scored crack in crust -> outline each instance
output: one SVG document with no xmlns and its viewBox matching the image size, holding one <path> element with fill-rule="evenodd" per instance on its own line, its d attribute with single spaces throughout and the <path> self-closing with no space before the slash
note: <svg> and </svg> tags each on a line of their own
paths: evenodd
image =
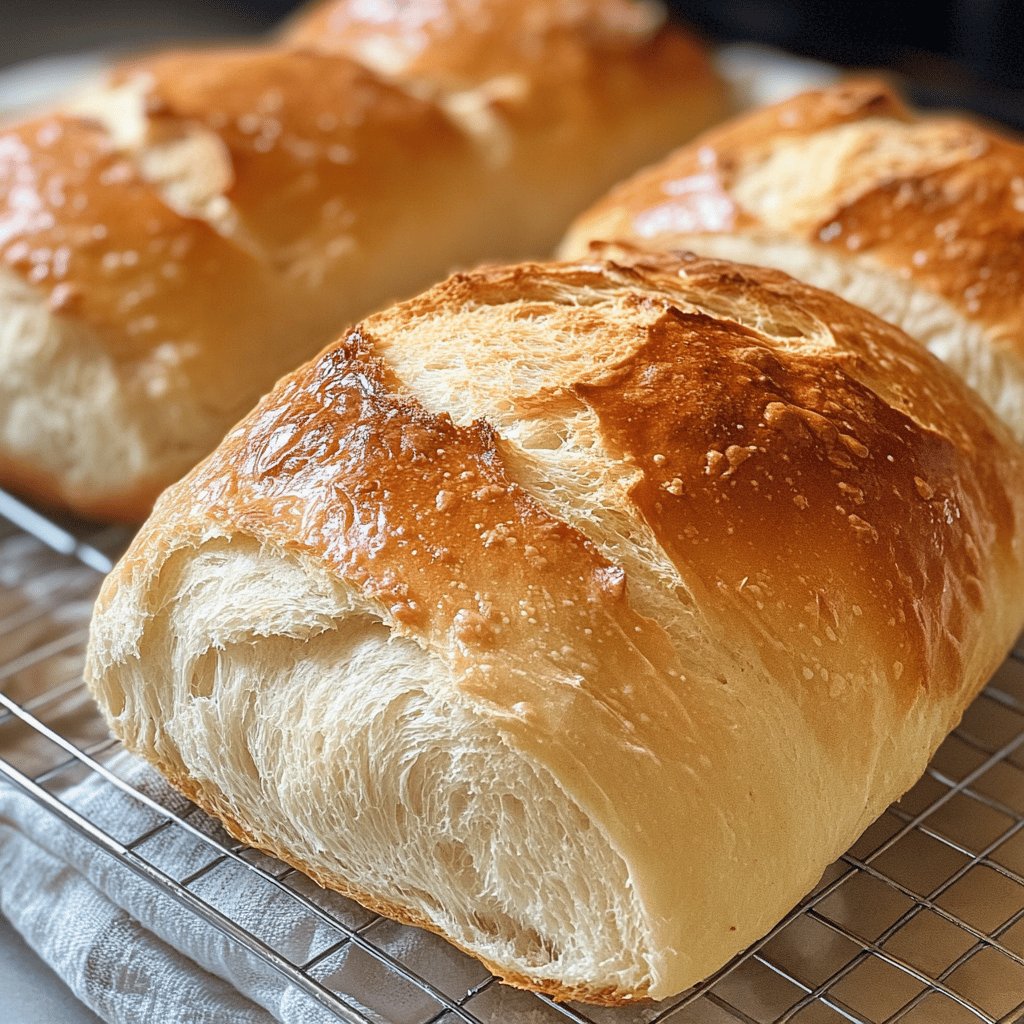
<svg viewBox="0 0 1024 1024">
<path fill-rule="evenodd" d="M 622 240 L 649 248 L 688 249 L 710 256 L 773 266 L 834 292 L 896 324 L 956 369 L 1024 440 L 1024 303 L 1024 149 L 1018 141 L 960 116 L 914 115 L 891 89 L 880 81 L 855 79 L 738 116 L 618 186 L 574 222 L 562 244 L 563 256 L 581 256 L 590 240 Z"/>
<path fill-rule="evenodd" d="M 204 463 L 166 494 L 99 596 L 86 675 L 116 734 L 248 839 L 384 913 L 428 925 L 517 985 L 606 1003 L 667 996 L 701 979 L 773 926 L 882 810 L 910 787 L 1019 633 L 1024 594 L 1022 451 L 958 379 L 895 327 L 779 272 L 618 246 L 576 263 L 490 267 L 459 276 L 367 320 L 277 386 Z"/>
</svg>

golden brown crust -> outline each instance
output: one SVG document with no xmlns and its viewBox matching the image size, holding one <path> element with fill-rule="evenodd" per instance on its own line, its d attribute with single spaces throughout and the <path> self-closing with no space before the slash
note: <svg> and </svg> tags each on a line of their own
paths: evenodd
<svg viewBox="0 0 1024 1024">
<path fill-rule="evenodd" d="M 498 438 L 484 421 L 464 428 L 428 412 L 406 395 L 374 352 L 374 334 L 413 317 L 440 317 L 487 296 L 624 290 L 663 312 L 632 337 L 633 351 L 530 402 L 561 401 L 567 389 L 596 412 L 606 446 L 642 472 L 631 498 L 681 572 L 710 601 L 759 619 L 770 604 L 774 626 L 758 657 L 777 663 L 777 679 L 801 694 L 843 685 L 805 643 L 811 632 L 848 649 L 872 649 L 887 634 L 891 688 L 904 708 L 925 694 L 962 697 L 962 645 L 985 606 L 985 553 L 1014 547 L 1020 511 L 1010 477 L 1022 466 L 1017 452 L 951 376 L 896 329 L 829 295 L 773 271 L 688 257 L 648 254 L 609 248 L 617 263 L 497 266 L 454 277 L 417 299 L 372 318 L 279 384 L 203 463 L 162 499 L 153 522 L 188 524 L 195 516 L 320 561 L 384 607 L 398 628 L 456 654 L 466 690 L 506 708 L 522 703 L 539 715 L 528 693 L 479 669 L 481 656 L 510 658 L 525 669 L 538 657 L 571 676 L 581 661 L 594 667 L 585 689 L 608 710 L 623 707 L 622 680 L 636 683 L 628 704 L 644 697 L 645 669 L 674 670 L 675 660 L 662 629 L 630 609 L 623 573 L 577 531 L 555 519 L 509 477 Z M 681 278 L 695 293 L 763 304 L 770 295 L 784 335 L 796 313 L 811 317 L 795 329 L 830 329 L 830 339 L 788 351 L 785 343 L 732 321 L 677 307 Z M 660 416 L 667 400 L 676 416 Z"/>
<path fill-rule="evenodd" d="M 519 171 L 518 188 L 529 188 L 531 164 L 542 163 L 542 175 L 558 174 L 567 159 L 602 163 L 628 174 L 621 153 L 605 150 L 599 140 L 608 133 L 619 139 L 622 152 L 664 153 L 665 142 L 682 129 L 688 136 L 728 112 L 727 90 L 702 43 L 676 23 L 665 24 L 663 8 L 657 3 L 628 0 L 518 0 L 514 4 L 504 0 L 448 0 L 440 4 L 425 0 L 389 5 L 371 11 L 348 0 L 328 0 L 299 15 L 283 37 L 286 44 L 323 52 L 342 53 L 373 68 L 384 77 L 446 103 L 450 109 L 466 108 L 452 97 L 471 98 L 470 108 L 485 111 L 487 124 L 523 138 L 537 137 L 541 143 Z"/>
<path fill-rule="evenodd" d="M 726 616 L 738 605 L 755 620 L 771 604 L 775 624 L 758 657 L 775 666 L 777 682 L 792 677 L 802 703 L 812 693 L 846 685 L 808 650 L 793 662 L 816 629 L 841 646 L 871 648 L 879 634 L 892 637 L 892 689 L 906 709 L 924 692 L 958 696 L 961 711 L 974 695 L 962 691 L 962 645 L 985 604 L 986 552 L 1013 549 L 1020 513 L 1011 467 L 1022 465 L 1012 448 L 997 461 L 985 454 L 1008 446 L 1003 431 L 967 400 L 950 372 L 915 351 L 907 336 L 856 307 L 776 271 L 676 254 L 644 253 L 626 246 L 597 246 L 594 254 L 612 264 L 498 267 L 452 278 L 417 300 L 371 318 L 370 331 L 397 330 L 406 316 L 450 316 L 466 306 L 512 295 L 543 301 L 558 289 L 582 295 L 605 288 L 638 289 L 637 302 L 649 301 L 665 311 L 608 366 L 595 352 L 592 370 L 528 398 L 531 409 L 558 408 L 569 391 L 597 413 L 605 448 L 641 471 L 630 498 L 687 581 L 699 580 L 703 599 Z M 688 311 L 675 306 L 681 291 L 756 311 L 765 331 L 749 329 L 727 316 Z M 790 349 L 784 339 L 810 333 Z"/>
<path fill-rule="evenodd" d="M 312 247 L 318 238 L 366 232 L 399 189 L 407 160 L 420 161 L 423 151 L 439 145 L 454 161 L 470 144 L 436 108 L 378 80 L 352 61 L 303 53 L 251 50 L 229 50 L 157 57 L 125 66 L 114 75 L 113 84 L 141 83 L 148 122 L 138 151 L 121 149 L 102 125 L 70 115 L 52 115 L 8 129 L 0 141 L 0 257 L 9 268 L 48 295 L 53 310 L 93 329 L 118 361 L 142 360 L 163 342 L 176 344 L 180 365 L 207 402 L 224 403 L 221 375 L 226 365 L 244 378 L 253 339 L 280 315 L 273 306 L 283 300 L 278 277 L 303 250 L 291 251 L 294 242 Z M 147 179 L 138 153 L 198 125 L 205 127 L 228 151 L 231 179 L 223 196 L 241 223 L 218 224 L 170 207 L 158 183 Z M 361 222 L 350 228 L 351 213 L 337 197 L 361 195 Z M 346 116 L 338 114 L 336 96 L 346 96 Z M 237 396 L 229 388 L 231 410 L 241 414 Z"/>
<path fill-rule="evenodd" d="M 643 169 L 617 186 L 575 222 L 569 235 L 606 241 L 643 242 L 673 235 L 728 232 L 755 228 L 758 220 L 738 204 L 731 190 L 741 153 L 756 152 L 775 139 L 808 137 L 818 130 L 876 117 L 906 122 L 911 118 L 895 93 L 879 81 L 851 81 L 832 88 L 807 92 L 781 103 L 748 111 L 706 132 L 653 167 Z"/>
<path fill-rule="evenodd" d="M 534 196 L 543 196 L 549 219 L 566 221 L 587 203 L 586 191 L 565 174 L 568 163 L 602 169 L 595 174 L 614 182 L 665 151 L 673 136 L 689 136 L 721 119 L 731 109 L 728 90 L 701 42 L 676 23 L 666 23 L 662 6 L 648 0 L 527 0 L 510 4 L 507 0 L 422 0 L 367 8 L 350 0 L 326 0 L 301 13 L 283 35 L 284 44 L 350 56 L 418 94 L 433 97 L 491 152 L 514 154 L 501 184 L 511 216 L 507 233 L 542 216 Z M 519 256 L 548 253 L 557 238 L 545 246 L 517 246 Z"/>
<path fill-rule="evenodd" d="M 247 242 L 255 241 L 278 261 L 297 240 L 309 246 L 318 234 L 341 235 L 338 225 L 353 215 L 338 197 L 359 197 L 359 218 L 373 220 L 376 207 L 394 202 L 408 176 L 408 165 L 418 166 L 438 150 L 453 160 L 470 155 L 470 142 L 435 104 L 416 98 L 346 57 L 310 52 L 248 48 L 165 54 L 124 66 L 113 77 L 115 85 L 136 79 L 146 82 L 147 112 L 154 138 L 177 125 L 199 123 L 218 136 L 231 158 L 232 182 L 224 194 L 241 216 Z"/>
<path fill-rule="evenodd" d="M 105 129 L 95 123 L 64 115 L 50 115 L 6 129 L 0 140 L 0 257 L 6 267 L 46 295 L 53 311 L 91 328 L 119 360 L 139 357 L 167 338 L 195 337 L 195 324 L 201 323 L 207 343 L 230 332 L 239 317 L 249 325 L 252 321 L 239 304 L 223 302 L 225 293 L 252 294 L 259 308 L 261 274 L 253 259 L 200 220 L 180 216 L 164 203 L 157 188 L 145 179 L 131 158 L 117 151 Z"/>
<path fill-rule="evenodd" d="M 957 686 L 961 675 L 959 648 L 967 622 L 982 609 L 980 550 L 991 542 L 1006 543 L 1014 523 L 1010 508 L 981 499 L 986 480 L 964 481 L 955 445 L 894 410 L 851 375 L 849 355 L 804 356 L 771 350 L 756 333 L 697 314 L 668 311 L 633 359 L 598 381 L 577 384 L 576 392 L 597 411 L 608 448 L 642 468 L 643 475 L 630 494 L 672 560 L 706 583 L 709 604 L 734 602 L 729 581 L 744 577 L 751 607 L 770 601 L 780 611 L 777 629 L 761 655 L 770 664 L 776 650 L 785 664 L 806 637 L 806 607 L 811 600 L 839 643 L 850 643 L 853 623 L 872 633 L 893 632 L 901 703 L 909 707 L 923 689 Z M 942 595 L 956 592 L 954 632 L 935 630 L 927 610 L 942 607 Z M 963 523 L 957 543 L 944 540 L 950 514 Z M 822 684 L 812 655 L 807 662 L 817 686 Z M 667 404 L 679 411 L 671 420 L 658 413 Z M 831 553 L 828 562 L 821 560 L 819 544 Z M 929 480 L 916 475 L 929 466 Z"/>
<path fill-rule="evenodd" d="M 90 450 L 84 439 L 68 470 L 48 451 L 40 469 L 24 463 L 35 442 L 21 426 L 18 438 L 5 439 L 8 484 L 40 502 L 58 504 L 97 518 L 138 521 L 148 513 L 157 494 L 206 452 L 272 381 L 339 327 L 338 296 L 323 283 L 351 253 L 372 249 L 377 234 L 393 228 L 395 195 L 428 191 L 444 167 L 479 164 L 469 140 L 437 107 L 385 83 L 349 59 L 306 53 L 249 49 L 166 55 L 127 64 L 112 75 L 109 122 L 106 107 L 49 115 L 7 129 L 0 137 L 0 263 L 25 285 L 25 304 L 37 297 L 53 318 L 24 321 L 53 330 L 47 357 L 74 365 L 80 338 L 98 358 L 107 356 L 116 409 L 92 409 L 89 390 L 66 395 L 54 423 L 79 417 L 128 416 L 123 433 L 138 450 Z M 122 477 L 91 468 L 114 458 L 126 463 Z M 40 422 L 40 449 L 60 449 Z M 70 428 L 80 439 L 104 433 L 72 422 Z M 415 186 L 409 184 L 408 162 L 425 165 Z M 31 337 L 11 344 L 39 347 L 43 339 Z M 380 288 L 378 283 L 356 281 L 355 288 Z M 359 196 L 357 214 L 345 199 Z"/>
<path fill-rule="evenodd" d="M 347 0 L 326 0 L 299 14 L 282 37 L 286 44 L 324 52 L 342 53 L 367 61 L 377 55 L 380 69 L 398 79 L 428 82 L 446 89 L 469 88 L 503 76 L 549 79 L 579 77 L 583 69 L 621 60 L 645 59 L 649 47 L 661 45 L 669 36 L 677 42 L 675 75 L 715 84 L 717 79 L 704 48 L 678 26 L 664 26 L 665 13 L 659 4 L 629 0 L 520 0 L 514 4 L 503 0 L 451 0 L 441 4 L 423 0 L 379 6 L 373 10 Z"/>
<path fill-rule="evenodd" d="M 609 562 L 581 533 L 551 515 L 509 477 L 492 429 L 484 422 L 458 427 L 447 416 L 434 416 L 405 395 L 373 352 L 373 339 L 359 328 L 284 381 L 225 439 L 221 446 L 160 502 L 156 521 L 164 515 L 187 522 L 196 515 L 283 549 L 325 560 L 332 570 L 385 609 L 397 628 L 441 649 L 452 649 L 464 690 L 505 709 L 521 704 L 520 715 L 571 735 L 575 727 L 564 706 L 546 708 L 534 702 L 530 677 L 538 662 L 565 678 L 578 678 L 581 662 L 591 668 L 577 700 L 596 703 L 611 720 L 625 707 L 643 700 L 656 679 L 651 666 L 670 667 L 675 660 L 663 629 L 630 608 L 622 568 Z M 486 663 L 495 657 L 519 667 L 516 672 L 490 673 Z"/>
<path fill-rule="evenodd" d="M 0 260 L 20 288 L 16 301 L 31 315 L 11 327 L 49 342 L 48 357 L 68 379 L 80 379 L 78 346 L 111 358 L 103 385 L 116 400 L 109 432 L 74 429 L 82 408 L 93 418 L 89 394 L 70 393 L 60 425 L 0 422 L 0 443 L 15 459 L 40 449 L 47 473 L 62 485 L 30 492 L 48 500 L 72 488 L 61 479 L 76 475 L 85 504 L 99 510 L 122 503 L 111 474 L 97 467 L 113 458 L 135 477 L 125 488 L 143 495 L 149 475 L 165 486 L 203 455 L 278 377 L 367 310 L 412 292 L 454 267 L 487 258 L 547 252 L 570 217 L 615 180 L 715 119 L 724 105 L 724 89 L 701 46 L 683 32 L 663 27 L 660 7 L 596 0 L 585 11 L 491 0 L 485 13 L 453 1 L 427 7 L 455 32 L 426 30 L 408 75 L 390 74 L 365 46 L 367 34 L 404 36 L 411 5 L 390 24 L 361 25 L 356 5 L 313 10 L 279 46 L 170 53 L 131 61 L 115 70 L 107 84 L 59 111 L 0 133 Z M 126 439 L 117 455 L 107 452 L 110 431 Z M 35 377 L 23 385 L 27 395 L 42 389 Z"/>
<path fill-rule="evenodd" d="M 643 244 L 671 244 L 672 235 L 739 233 L 796 239 L 873 262 L 939 295 L 967 317 L 991 327 L 1020 352 L 1024 343 L 1024 305 L 1019 301 L 1024 282 L 1024 146 L 969 120 L 951 117 L 915 117 L 883 82 L 858 79 L 748 113 L 702 136 L 661 163 L 632 177 L 580 218 L 570 233 L 571 237 L 635 240 Z M 804 163 L 802 182 L 778 181 L 771 220 L 742 202 L 743 178 L 783 147 L 816 139 L 842 126 L 862 125 L 860 152 L 852 148 L 834 182 L 819 194 L 805 184 L 833 173 Z"/>
<path fill-rule="evenodd" d="M 636 300 L 662 310 L 616 362 L 529 398 L 538 407 L 572 393 L 597 413 L 605 445 L 642 472 L 630 496 L 682 574 L 720 612 L 760 620 L 769 605 L 774 625 L 757 652 L 801 701 L 848 685 L 806 641 L 813 634 L 848 650 L 875 650 L 885 634 L 891 690 L 905 709 L 924 693 L 965 706 L 963 646 L 985 605 L 985 553 L 1013 548 L 1020 511 L 1009 476 L 1022 466 L 1011 447 L 996 461 L 984 453 L 1007 448 L 1005 436 L 963 394 L 955 379 L 893 327 L 778 272 L 699 259 L 649 255 L 618 248 L 612 264 L 499 266 L 457 276 L 408 304 L 378 315 L 285 380 L 158 506 L 157 523 L 203 519 L 325 563 L 381 606 L 398 628 L 456 654 L 465 689 L 505 709 L 522 703 L 539 725 L 546 713 L 524 687 L 480 670 L 480 658 L 503 657 L 527 670 L 538 657 L 568 676 L 589 664 L 586 695 L 610 711 L 644 703 L 649 672 L 678 669 L 663 630 L 631 609 L 622 572 L 575 530 L 555 519 L 508 477 L 499 440 L 486 422 L 461 427 L 410 400 L 374 353 L 374 334 L 411 317 L 440 317 L 486 297 L 636 289 Z M 796 310 L 832 334 L 829 341 L 795 349 L 730 320 L 677 308 L 681 277 L 697 294 L 763 303 L 771 295 L 784 334 Z M 621 690 L 626 678 L 635 684 L 628 700 Z"/>
</svg>

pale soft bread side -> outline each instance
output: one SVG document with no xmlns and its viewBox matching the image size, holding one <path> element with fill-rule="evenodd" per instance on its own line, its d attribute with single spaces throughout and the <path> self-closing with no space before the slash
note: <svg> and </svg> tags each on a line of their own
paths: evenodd
<svg viewBox="0 0 1024 1024">
<path fill-rule="evenodd" d="M 962 117 L 914 116 L 882 82 L 854 81 L 806 94 L 733 120 L 619 186 L 576 221 L 561 246 L 564 256 L 583 255 L 590 241 L 618 239 L 653 248 L 682 249 L 776 267 L 844 297 L 897 324 L 957 370 L 1024 441 L 1024 146 Z"/>
<path fill-rule="evenodd" d="M 590 262 L 482 268 L 372 317 L 279 384 L 200 466 L 168 491 L 102 590 L 92 627 L 86 677 L 114 732 L 235 833 L 382 912 L 442 933 L 513 984 L 602 1003 L 667 996 L 702 978 L 772 926 L 888 803 L 908 789 L 1013 642 L 1024 618 L 1024 453 L 954 374 L 892 325 L 775 271 L 612 248 Z"/>
<path fill-rule="evenodd" d="M 713 120 L 723 110 L 723 90 L 703 51 L 684 31 L 665 26 L 655 8 L 644 17 L 591 37 L 578 23 L 553 38 L 540 25 L 507 46 L 531 50 L 515 77 L 450 85 L 441 73 L 407 80 L 385 73 L 340 31 L 321 33 L 314 10 L 302 38 L 271 46 L 164 54 L 124 64 L 100 85 L 53 114 L 7 128 L 0 143 L 0 484 L 89 515 L 132 520 L 144 517 L 158 492 L 197 462 L 276 380 L 362 314 L 431 283 L 457 265 L 549 252 L 571 217 L 621 176 L 673 147 Z M 495 11 L 518 9 L 515 0 L 494 0 Z M 622 0 L 603 0 L 594 6 L 618 10 Z"/>
</svg>

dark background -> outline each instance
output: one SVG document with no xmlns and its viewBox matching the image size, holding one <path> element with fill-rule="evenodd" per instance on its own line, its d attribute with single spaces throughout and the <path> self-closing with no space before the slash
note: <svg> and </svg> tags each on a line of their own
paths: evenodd
<svg viewBox="0 0 1024 1024">
<path fill-rule="evenodd" d="M 852 67 L 884 68 L 900 76 L 912 98 L 921 105 L 964 106 L 1024 129 L 1024 0 L 938 0 L 928 3 L 870 0 L 669 0 L 672 9 L 712 38 L 766 42 L 795 52 Z"/>
<path fill-rule="evenodd" d="M 1024 129 L 1024 0 L 937 0 L 928 4 L 893 0 L 669 0 L 672 9 L 713 39 L 757 41 L 849 66 L 884 68 L 900 77 L 917 103 L 964 106 Z M 51 53 L 91 49 L 121 49 L 169 39 L 242 34 L 266 30 L 298 4 L 283 0 L 0 0 L 0 66 Z"/>
</svg>

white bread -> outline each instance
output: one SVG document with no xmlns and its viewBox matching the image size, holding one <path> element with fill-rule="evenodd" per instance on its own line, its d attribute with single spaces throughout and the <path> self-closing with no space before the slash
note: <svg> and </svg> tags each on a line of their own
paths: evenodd
<svg viewBox="0 0 1024 1024">
<path fill-rule="evenodd" d="M 359 47 L 345 45 L 345 32 L 317 29 L 323 11 L 366 10 L 352 0 L 311 11 L 273 46 L 163 54 L 125 64 L 106 83 L 55 112 L 2 131 L 0 145 L 0 484 L 92 516 L 140 520 L 160 490 L 196 463 L 281 375 L 312 354 L 358 316 L 429 284 L 458 264 L 549 252 L 570 219 L 623 174 L 662 154 L 713 120 L 723 108 L 723 89 L 700 45 L 648 4 L 631 21 L 626 0 L 601 0 L 562 18 L 554 36 L 543 23 L 507 42 L 511 63 L 505 74 L 449 83 L 442 73 L 451 38 L 416 76 L 384 75 Z M 557 3 L 491 0 L 494 12 L 556 9 Z M 404 18 L 418 10 L 445 11 L 445 3 L 419 0 L 401 6 Z M 475 48 L 472 21 L 459 28 L 458 45 Z M 607 13 L 607 32 L 590 31 L 588 14 Z M 379 22 L 378 35 L 399 34 L 402 25 Z"/>
<path fill-rule="evenodd" d="M 851 81 L 747 114 L 714 130 L 616 188 L 574 223 L 560 251 L 567 256 L 583 254 L 592 239 L 618 239 L 653 248 L 681 249 L 775 267 L 836 293 L 896 324 L 957 370 L 1024 441 L 1024 146 L 960 116 L 914 116 L 891 90 L 879 81 Z"/>
<path fill-rule="evenodd" d="M 100 593 L 91 635 L 86 677 L 114 732 L 233 832 L 382 913 L 439 931 L 514 984 L 605 1004 L 672 994 L 706 975 L 772 926 L 888 803 L 907 790 L 1011 645 L 1024 619 L 1024 452 L 958 377 L 894 327 L 776 271 L 617 249 L 581 263 L 481 268 L 370 318 L 278 385 L 204 463 L 168 491 Z"/>
</svg>

